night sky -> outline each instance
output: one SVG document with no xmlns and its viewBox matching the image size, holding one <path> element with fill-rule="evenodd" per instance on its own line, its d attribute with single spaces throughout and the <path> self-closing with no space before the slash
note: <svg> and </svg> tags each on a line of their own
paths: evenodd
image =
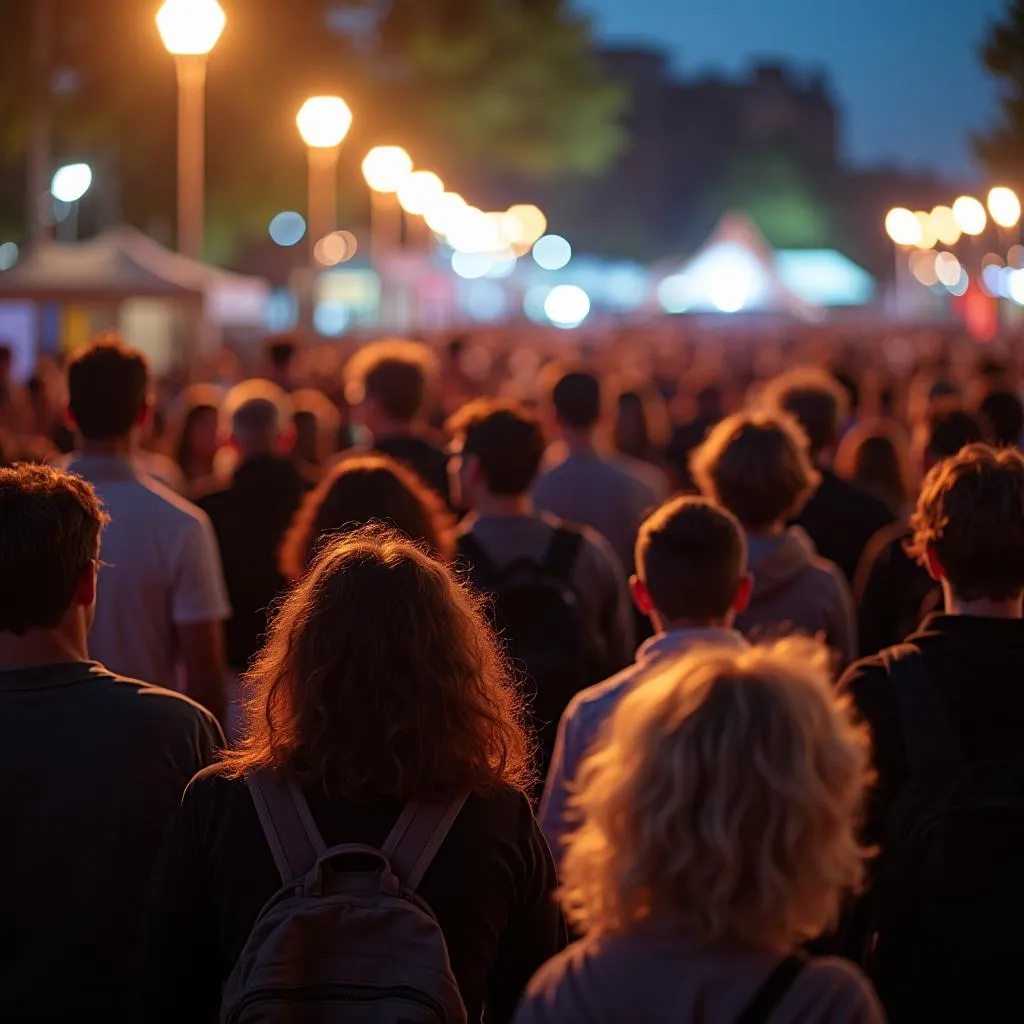
<svg viewBox="0 0 1024 1024">
<path fill-rule="evenodd" d="M 987 27 L 1006 10 L 1006 0 L 683 0 L 579 0 L 582 9 L 593 15 L 599 35 L 604 41 L 659 44 L 671 48 L 677 69 L 687 74 L 710 70 L 740 72 L 754 56 L 783 56 L 802 66 L 826 69 L 845 119 L 842 134 L 846 155 L 859 165 L 893 161 L 910 167 L 928 167 L 954 175 L 978 174 L 970 149 L 969 135 L 985 127 L 995 115 L 996 88 L 981 66 L 979 51 Z"/>
</svg>

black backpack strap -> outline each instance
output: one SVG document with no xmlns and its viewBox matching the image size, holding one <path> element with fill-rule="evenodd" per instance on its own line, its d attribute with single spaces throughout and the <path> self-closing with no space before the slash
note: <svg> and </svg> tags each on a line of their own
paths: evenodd
<svg viewBox="0 0 1024 1024">
<path fill-rule="evenodd" d="M 382 852 L 390 863 L 394 873 L 408 889 L 415 891 L 444 841 L 469 795 L 464 794 L 445 804 L 430 804 L 413 801 L 407 804 L 382 848 Z"/>
<path fill-rule="evenodd" d="M 908 766 L 912 779 L 933 778 L 940 773 L 947 775 L 954 773 L 962 766 L 964 759 L 959 738 L 943 700 L 932 684 L 921 651 L 914 644 L 904 644 L 888 650 L 883 657 L 898 702 Z"/>
<path fill-rule="evenodd" d="M 571 584 L 575 565 L 582 547 L 584 536 L 580 531 L 564 527 L 560 527 L 555 530 L 545 555 L 543 565 L 545 572 L 556 579 Z"/>
<path fill-rule="evenodd" d="M 805 954 L 795 953 L 784 959 L 775 967 L 762 984 L 755 992 L 749 1002 L 736 1018 L 736 1024 L 766 1024 L 780 1004 L 794 983 L 807 966 L 808 960 Z"/>
<path fill-rule="evenodd" d="M 458 538 L 457 545 L 458 554 L 468 563 L 468 569 L 472 578 L 479 581 L 495 581 L 500 575 L 495 565 L 481 543 L 470 531 L 463 534 Z"/>
<path fill-rule="evenodd" d="M 289 773 L 261 770 L 246 775 L 246 782 L 275 863 L 284 883 L 291 883 L 306 875 L 326 851 L 324 840 L 312 817 L 307 801 L 296 781 Z"/>
</svg>

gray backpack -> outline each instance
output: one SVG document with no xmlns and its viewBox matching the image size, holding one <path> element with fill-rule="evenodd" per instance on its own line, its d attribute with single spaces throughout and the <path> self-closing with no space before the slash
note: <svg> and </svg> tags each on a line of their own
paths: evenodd
<svg viewBox="0 0 1024 1024">
<path fill-rule="evenodd" d="M 224 990 L 220 1020 L 228 1024 L 464 1024 L 468 1016 L 451 969 L 443 934 L 431 911 L 415 892 L 465 802 L 465 795 L 445 805 L 407 804 L 381 851 L 355 843 L 326 848 L 300 788 L 289 775 L 257 772 L 246 781 L 284 885 L 261 911 Z"/>
</svg>

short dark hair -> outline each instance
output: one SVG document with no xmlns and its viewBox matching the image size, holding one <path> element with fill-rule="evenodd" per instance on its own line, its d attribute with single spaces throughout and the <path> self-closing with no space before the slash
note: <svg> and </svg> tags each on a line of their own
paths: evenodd
<svg viewBox="0 0 1024 1024">
<path fill-rule="evenodd" d="M 278 370 L 287 370 L 294 360 L 299 348 L 298 338 L 292 334 L 280 334 L 269 337 L 266 341 L 265 346 L 268 360 L 273 367 Z"/>
<path fill-rule="evenodd" d="M 561 424 L 573 428 L 588 428 L 594 426 L 600 419 L 602 408 L 602 395 L 600 381 L 595 375 L 584 371 L 572 371 L 562 375 L 554 385 L 551 395 L 557 418 Z"/>
<path fill-rule="evenodd" d="M 350 404 L 355 405 L 369 397 L 377 401 L 389 418 L 400 423 L 409 423 L 423 413 L 438 373 L 436 357 L 426 345 L 414 341 L 393 340 L 377 342 L 366 347 L 354 354 L 345 369 Z"/>
<path fill-rule="evenodd" d="M 985 444 L 973 444 L 934 467 L 925 480 L 911 524 L 915 534 L 907 552 L 923 562 L 929 549 L 933 550 L 955 594 L 963 600 L 1008 600 L 1024 592 L 1024 456 L 1014 448 L 995 449 Z"/>
<path fill-rule="evenodd" d="M 91 485 L 79 477 L 46 465 L 20 464 L 0 469 L 0 606 L 0 631 L 20 636 L 31 630 L 55 627 L 70 607 L 81 574 L 98 555 L 100 533 L 107 519 Z"/>
<path fill-rule="evenodd" d="M 466 405 L 448 420 L 447 429 L 450 436 L 461 443 L 463 455 L 477 457 L 488 489 L 493 495 L 516 496 L 527 493 L 539 472 L 545 449 L 545 440 L 539 421 L 520 405 L 512 401 L 480 399 Z"/>
<path fill-rule="evenodd" d="M 939 460 L 955 456 L 966 446 L 984 441 L 985 437 L 983 427 L 977 418 L 962 410 L 953 410 L 936 414 L 929 419 L 925 449 L 926 453 L 935 460 Z"/>
<path fill-rule="evenodd" d="M 75 356 L 68 366 L 69 405 L 79 432 L 86 440 L 107 440 L 127 435 L 145 407 L 149 383 L 149 370 L 147 361 L 141 353 L 124 345 L 119 336 L 113 333 L 103 334 Z"/>
<path fill-rule="evenodd" d="M 993 390 L 981 401 L 978 411 L 990 428 L 991 439 L 999 447 L 1019 446 L 1024 428 L 1024 407 L 1017 395 L 1009 391 L 1001 390 Z"/>
<path fill-rule="evenodd" d="M 768 384 L 762 397 L 768 408 L 789 413 L 798 421 L 808 438 L 812 459 L 837 442 L 841 423 L 848 413 L 850 401 L 849 394 L 840 382 L 825 369 L 817 367 L 798 367 L 776 378 Z"/>
<path fill-rule="evenodd" d="M 730 610 L 747 567 L 747 546 L 741 525 L 733 515 L 704 498 L 688 496 L 669 501 L 652 514 L 641 527 L 636 546 L 637 574 L 645 584 L 657 611 L 668 620 L 714 621 L 724 618 Z"/>
<path fill-rule="evenodd" d="M 691 469 L 701 492 L 732 512 L 748 530 L 755 532 L 796 515 L 819 483 L 819 477 L 809 460 L 806 438 L 798 423 L 785 413 L 748 412 L 736 414 L 718 424 L 691 457 Z"/>
</svg>

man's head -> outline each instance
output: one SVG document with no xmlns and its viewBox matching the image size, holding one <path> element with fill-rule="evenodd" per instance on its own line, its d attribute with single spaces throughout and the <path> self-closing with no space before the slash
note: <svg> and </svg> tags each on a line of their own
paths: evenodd
<svg viewBox="0 0 1024 1024">
<path fill-rule="evenodd" d="M 143 424 L 149 411 L 149 375 L 147 361 L 142 354 L 124 345 L 116 334 L 108 333 L 101 336 L 78 353 L 71 361 L 68 368 L 69 412 L 75 428 L 85 441 L 109 441 L 127 438 L 135 428 Z"/>
<path fill-rule="evenodd" d="M 538 474 L 545 449 L 544 435 L 538 420 L 519 405 L 511 401 L 480 399 L 465 406 L 449 419 L 447 426 L 455 456 L 450 465 L 450 472 L 453 502 L 475 508 L 480 496 L 519 497 L 528 493 Z"/>
<path fill-rule="evenodd" d="M 816 367 L 799 367 L 776 378 L 768 384 L 762 396 L 763 402 L 769 410 L 788 413 L 799 423 L 808 438 L 812 460 L 818 460 L 833 451 L 837 445 L 840 427 L 848 415 L 849 395 L 840 382 L 824 369 Z"/>
<path fill-rule="evenodd" d="M 572 371 L 561 375 L 554 384 L 551 390 L 551 400 L 557 424 L 564 430 L 587 431 L 593 430 L 598 424 L 602 415 L 602 394 L 600 382 L 595 375 L 582 371 Z"/>
<path fill-rule="evenodd" d="M 361 410 L 366 426 L 375 434 L 382 429 L 411 428 L 423 419 L 435 389 L 438 375 L 437 360 L 429 348 L 421 343 L 401 340 L 391 340 L 374 343 L 360 350 L 352 357 L 345 369 L 347 398 L 350 405 Z"/>
<path fill-rule="evenodd" d="M 732 415 L 718 424 L 691 457 L 691 470 L 702 493 L 733 513 L 747 531 L 756 534 L 770 531 L 798 513 L 818 484 L 819 478 L 809 459 L 806 439 L 797 422 L 784 413 L 749 412 Z"/>
<path fill-rule="evenodd" d="M 632 582 L 634 600 L 640 612 L 652 618 L 659 630 L 674 625 L 729 625 L 735 614 L 746 607 L 752 591 L 752 582 L 747 572 L 747 544 L 741 526 L 732 514 L 699 497 L 681 497 L 668 502 L 652 514 L 641 527 L 636 546 L 637 575 Z"/>
<path fill-rule="evenodd" d="M 251 379 L 235 386 L 225 398 L 222 409 L 223 423 L 243 461 L 275 453 L 284 449 L 290 440 L 292 429 L 291 420 L 292 412 L 288 396 L 281 388 L 269 381 L 261 379 Z"/>
<path fill-rule="evenodd" d="M 985 441 L 985 433 L 981 420 L 959 408 L 944 412 L 936 412 L 928 416 L 915 435 L 915 452 L 919 466 L 926 472 L 945 459 L 956 456 L 965 446 Z"/>
<path fill-rule="evenodd" d="M 997 450 L 983 444 L 973 444 L 935 466 L 925 480 L 911 524 L 915 533 L 909 550 L 947 590 L 947 607 L 950 596 L 962 602 L 1018 600 L 1024 591 L 1024 456 L 1014 449 Z"/>
<path fill-rule="evenodd" d="M 280 334 L 269 337 L 265 343 L 266 358 L 274 381 L 282 386 L 290 386 L 293 367 L 299 348 L 299 342 L 297 336 L 290 334 Z"/>
<path fill-rule="evenodd" d="M 0 618 L 0 634 L 10 633 L 17 637 L 36 631 L 69 631 L 83 646 L 93 615 L 101 530 L 107 519 L 90 484 L 77 476 L 44 465 L 20 464 L 0 470 Z"/>
<path fill-rule="evenodd" d="M 978 412 L 989 428 L 991 438 L 998 447 L 1015 447 L 1020 445 L 1024 431 L 1024 407 L 1016 394 L 1007 390 L 993 390 L 979 403 Z"/>
</svg>

